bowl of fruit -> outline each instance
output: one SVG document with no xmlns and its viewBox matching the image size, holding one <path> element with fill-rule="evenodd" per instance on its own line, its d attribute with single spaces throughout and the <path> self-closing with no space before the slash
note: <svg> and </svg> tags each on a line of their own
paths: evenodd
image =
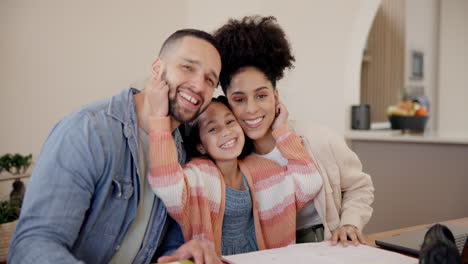
<svg viewBox="0 0 468 264">
<path fill-rule="evenodd" d="M 387 112 L 388 118 L 391 124 L 391 129 L 397 129 L 413 131 L 421 132 L 424 131 L 427 122 L 429 117 L 427 107 L 423 106 L 417 101 L 408 100 L 404 100 L 396 105 L 388 107 Z"/>
</svg>

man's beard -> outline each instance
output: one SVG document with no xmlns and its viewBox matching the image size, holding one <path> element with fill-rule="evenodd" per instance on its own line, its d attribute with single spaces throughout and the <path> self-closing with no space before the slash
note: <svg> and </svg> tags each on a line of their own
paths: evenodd
<svg viewBox="0 0 468 264">
<path fill-rule="evenodd" d="M 166 81 L 169 87 L 169 93 L 168 97 L 169 101 L 169 115 L 175 120 L 181 123 L 185 123 L 190 122 L 197 118 L 205 109 L 202 110 L 201 107 L 204 103 L 202 97 L 198 94 L 202 100 L 199 102 L 200 106 L 194 113 L 189 116 L 184 115 L 184 109 L 180 109 L 182 108 L 177 104 L 177 99 L 178 91 L 181 86 L 175 87 L 169 82 L 166 75 L 166 71 L 165 70 L 162 74 L 161 79 Z M 174 90 L 174 95 L 171 99 L 170 95 L 170 92 Z"/>
</svg>

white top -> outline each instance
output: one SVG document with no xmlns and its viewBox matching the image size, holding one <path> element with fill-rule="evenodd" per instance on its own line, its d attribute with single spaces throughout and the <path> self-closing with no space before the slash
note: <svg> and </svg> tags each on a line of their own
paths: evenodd
<svg viewBox="0 0 468 264">
<path fill-rule="evenodd" d="M 152 208 L 154 201 L 154 195 L 151 189 L 151 187 L 148 181 L 147 174 L 149 163 L 149 136 L 144 130 L 139 127 L 138 148 L 138 164 L 140 184 L 140 195 L 136 215 L 118 250 L 109 263 L 113 264 L 116 263 L 132 263 L 139 251 L 142 243 L 151 214 Z"/>
<path fill-rule="evenodd" d="M 305 228 L 322 223 L 322 221 L 316 209 L 315 210 L 314 200 L 311 200 L 298 212 L 296 222 L 296 228 L 297 230 Z M 273 150 L 266 154 L 262 155 L 255 153 L 252 154 L 260 157 L 271 160 L 282 166 L 287 166 L 288 160 L 283 157 L 281 153 L 275 145 Z"/>
</svg>

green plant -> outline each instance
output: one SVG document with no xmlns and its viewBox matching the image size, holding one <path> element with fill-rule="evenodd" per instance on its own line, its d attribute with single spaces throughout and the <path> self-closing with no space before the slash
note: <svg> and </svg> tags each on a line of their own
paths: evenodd
<svg viewBox="0 0 468 264">
<path fill-rule="evenodd" d="M 13 155 L 8 153 L 0 157 L 0 172 L 4 169 L 10 173 L 15 174 L 20 174 L 25 173 L 32 163 L 32 154 L 30 154 L 26 156 L 21 156 L 23 155 L 16 153 L 18 154 Z"/>
<path fill-rule="evenodd" d="M 0 204 L 0 224 L 11 222 L 17 220 L 19 217 L 21 208 L 21 204 L 16 203 L 8 201 L 1 201 Z"/>
</svg>

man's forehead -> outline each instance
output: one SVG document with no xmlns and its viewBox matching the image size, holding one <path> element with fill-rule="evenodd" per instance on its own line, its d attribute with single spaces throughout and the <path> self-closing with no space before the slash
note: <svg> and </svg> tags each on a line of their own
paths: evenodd
<svg viewBox="0 0 468 264">
<path fill-rule="evenodd" d="M 198 62 L 203 65 L 210 66 L 216 69 L 212 69 L 218 71 L 219 71 L 221 66 L 221 59 L 219 54 L 216 48 L 212 44 L 205 40 L 189 36 L 184 36 L 179 42 L 176 46 L 174 52 L 175 56 L 190 60 Z"/>
</svg>

